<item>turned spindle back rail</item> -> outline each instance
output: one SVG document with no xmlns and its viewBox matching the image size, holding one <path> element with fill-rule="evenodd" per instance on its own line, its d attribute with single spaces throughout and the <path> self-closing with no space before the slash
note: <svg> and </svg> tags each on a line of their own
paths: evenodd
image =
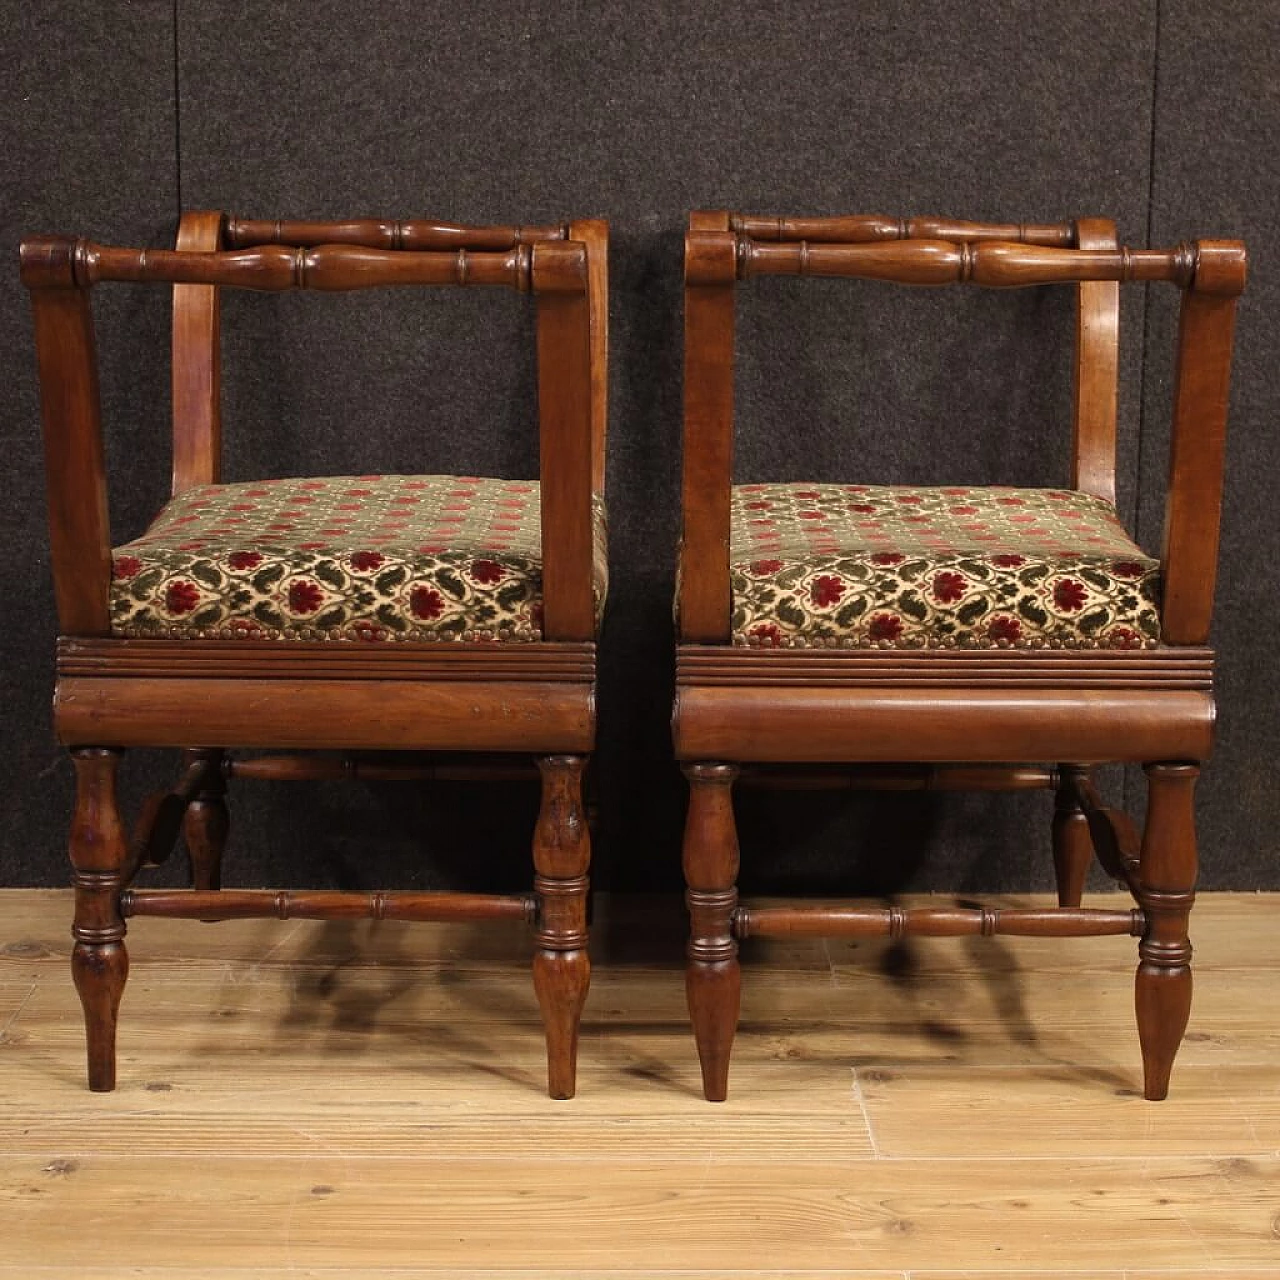
<svg viewBox="0 0 1280 1280">
<path fill-rule="evenodd" d="M 1129 282 L 1167 282 L 1182 290 L 1165 537 L 1163 623 L 1166 644 L 1197 645 L 1207 640 L 1215 578 L 1226 414 L 1235 306 L 1246 279 L 1244 245 L 1233 241 L 1196 241 L 1165 249 L 1132 249 L 1116 245 L 1113 223 L 1098 218 L 1060 224 L 977 224 L 933 218 L 901 219 L 870 217 L 796 219 L 709 212 L 692 214 L 686 239 L 685 350 L 684 522 L 679 614 L 683 643 L 727 643 L 730 613 L 728 548 L 733 457 L 734 290 L 740 282 L 773 275 L 849 278 L 913 285 L 971 284 L 998 289 L 1070 283 L 1078 287 L 1073 486 L 1114 501 L 1118 285 Z"/>
<path fill-rule="evenodd" d="M 236 249 L 265 245 L 310 246 L 325 245 L 353 245 L 391 250 L 451 250 L 456 249 L 497 250 L 571 238 L 565 225 L 531 226 L 476 226 L 446 222 L 415 220 L 393 221 L 368 218 L 332 222 L 297 220 L 260 220 L 229 217 L 224 222 L 223 237 L 226 248 Z"/>
<path fill-rule="evenodd" d="M 63 635 L 105 636 L 111 633 L 107 605 L 111 545 L 90 292 L 97 283 L 115 281 L 173 284 L 174 493 L 221 479 L 220 350 L 219 289 L 343 291 L 388 286 L 497 286 L 536 296 L 544 617 L 543 633 L 549 640 L 586 641 L 594 638 L 592 495 L 603 493 L 607 407 L 607 228 L 597 220 L 560 225 L 476 227 L 442 222 L 358 220 L 341 222 L 265 221 L 229 218 L 213 210 L 184 214 L 174 250 L 122 248 L 69 237 L 37 237 L 22 243 L 22 279 L 31 291 L 41 376 L 56 596 Z"/>
<path fill-rule="evenodd" d="M 390 286 L 502 285 L 523 293 L 533 291 L 532 249 L 524 244 L 504 250 L 407 251 L 334 244 L 309 247 L 266 245 L 243 249 L 205 252 L 122 248 L 75 240 L 71 260 L 75 285 L 84 287 L 110 281 L 211 285 L 267 292 L 294 290 L 341 291 Z M 560 259 L 542 279 L 542 288 L 566 292 L 585 289 L 585 253 L 581 246 L 555 242 Z"/>
</svg>

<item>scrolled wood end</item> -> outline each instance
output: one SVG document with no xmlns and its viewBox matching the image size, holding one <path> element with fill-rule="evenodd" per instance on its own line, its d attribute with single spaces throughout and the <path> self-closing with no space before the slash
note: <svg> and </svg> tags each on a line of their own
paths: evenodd
<svg viewBox="0 0 1280 1280">
<path fill-rule="evenodd" d="M 563 293 L 586 293 L 588 286 L 587 246 L 579 242 L 545 241 L 531 246 L 531 283 L 534 294 Z"/>
<path fill-rule="evenodd" d="M 739 274 L 738 252 L 739 244 L 750 243 L 729 232 L 692 230 L 687 233 L 685 243 L 685 286 L 732 284 Z"/>
<path fill-rule="evenodd" d="M 1200 240 L 1188 247 L 1193 251 L 1192 277 L 1188 285 L 1197 292 L 1222 297 L 1236 297 L 1242 293 L 1247 279 L 1248 257 L 1244 243 L 1237 241 Z"/>
<path fill-rule="evenodd" d="M 37 236 L 23 240 L 20 247 L 20 272 L 22 283 L 29 288 L 74 288 L 80 284 L 76 269 L 77 253 L 82 242 L 71 236 Z"/>
</svg>

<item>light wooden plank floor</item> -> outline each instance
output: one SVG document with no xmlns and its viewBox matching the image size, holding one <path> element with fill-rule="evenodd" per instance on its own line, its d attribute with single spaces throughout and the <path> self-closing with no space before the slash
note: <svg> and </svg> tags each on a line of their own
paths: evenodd
<svg viewBox="0 0 1280 1280">
<path fill-rule="evenodd" d="M 541 1041 L 520 928 L 353 923 L 135 923 L 121 1031 L 119 1090 L 110 1096 L 85 1091 L 80 1011 L 68 975 L 70 896 L 60 891 L 0 891 L 0 1278 L 379 1277 L 808 1277 L 1135 1280 L 1159 1277 L 1280 1278 L 1280 895 L 1204 895 L 1196 909 L 1197 989 L 1193 1020 L 1166 1104 L 1142 1102 L 1132 1008 L 1132 940 L 920 940 L 891 958 L 880 943 L 753 943 L 745 955 L 744 1010 L 728 1104 L 701 1101 L 679 970 L 680 920 L 671 903 L 600 902 L 577 1100 L 555 1103 L 544 1097 Z"/>
</svg>

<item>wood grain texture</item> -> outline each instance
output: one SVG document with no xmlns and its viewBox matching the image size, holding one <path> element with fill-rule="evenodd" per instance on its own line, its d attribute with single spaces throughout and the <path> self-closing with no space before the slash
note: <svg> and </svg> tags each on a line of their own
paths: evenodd
<svg viewBox="0 0 1280 1280">
<path fill-rule="evenodd" d="M 1141 935 L 1137 1009 L 1148 1099 L 1163 1099 L 1190 1008 L 1188 920 L 1195 863 L 1191 800 L 1171 780 L 1192 777 L 1213 741 L 1212 655 L 1205 648 L 1213 591 L 1234 299 L 1244 287 L 1245 251 L 1237 242 L 1197 241 L 1162 250 L 1120 247 L 1113 222 L 1098 217 L 1035 227 L 882 217 L 797 219 L 703 212 L 692 215 L 685 244 L 685 353 L 684 516 L 673 740 L 691 787 L 684 857 L 691 914 L 689 995 L 708 1099 L 723 1100 L 739 997 L 738 959 L 718 941 L 725 915 L 741 938 L 1003 933 L 1066 937 L 1119 933 Z M 1165 646 L 1149 652 L 950 650 L 861 650 L 787 645 L 779 651 L 732 643 L 729 565 L 733 468 L 733 296 L 736 283 L 770 275 L 856 278 L 910 285 L 972 284 L 996 289 L 1072 283 L 1078 286 L 1071 484 L 1110 502 L 1115 498 L 1119 282 L 1162 280 L 1183 291 L 1166 550 Z M 896 788 L 914 783 L 906 766 L 998 765 L 1014 761 L 1064 761 L 1052 833 L 1060 906 L 1046 912 L 980 907 L 911 909 L 849 905 L 736 908 L 733 880 L 708 881 L 709 851 L 729 844 L 735 819 L 727 804 L 710 839 L 709 769 L 734 776 L 741 763 L 764 765 L 770 782 L 787 766 L 808 765 L 799 786 L 874 784 L 876 769 Z M 1137 830 L 1127 817 L 1102 805 L 1086 777 L 1091 764 L 1143 762 L 1152 777 L 1152 816 L 1139 859 Z M 1136 896 L 1137 910 L 1097 913 L 1079 907 L 1092 854 Z M 712 968 L 732 977 L 732 991 L 711 984 Z M 837 764 L 870 766 L 847 782 Z M 1155 868 L 1155 882 L 1143 878 L 1138 862 Z"/>
<path fill-rule="evenodd" d="M 349 1160 L 340 1150 L 302 1160 L 225 1158 L 204 1164 L 196 1181 L 159 1216 L 147 1202 L 149 1189 L 191 1180 L 191 1162 L 172 1158 L 101 1157 L 77 1161 L 74 1170 L 41 1156 L 0 1157 L 0 1184 L 25 1200 L 24 1230 L 9 1257 L 62 1266 L 140 1251 L 154 1265 L 174 1267 L 214 1251 L 232 1269 L 285 1259 L 293 1266 L 342 1267 L 366 1263 L 372 1246 L 386 1267 L 433 1265 L 447 1270 L 510 1260 L 553 1216 L 557 1224 L 555 1253 L 563 1267 L 633 1269 L 652 1274 L 655 1258 L 672 1269 L 723 1265 L 727 1237 L 758 1272 L 829 1267 L 833 1254 L 875 1269 L 910 1259 L 921 1266 L 952 1266 L 961 1250 L 980 1265 L 1031 1268 L 1047 1257 L 1070 1257 L 1089 1267 L 1119 1255 L 1180 1269 L 1190 1255 L 1212 1267 L 1270 1262 L 1270 1226 L 1280 1167 L 1274 1157 L 1229 1163 L 1201 1158 L 1144 1165 L 1128 1160 L 1063 1161 L 1042 1169 L 1019 1160 L 961 1160 L 923 1170 L 913 1162 L 883 1162 L 869 1186 L 866 1162 L 817 1166 L 782 1159 L 767 1167 L 743 1161 L 713 1161 L 685 1186 L 675 1186 L 663 1167 L 583 1164 L 575 1177 L 558 1161 L 525 1161 L 496 1182 L 493 1160 L 451 1160 L 435 1172 L 416 1159 Z M 59 1228 L 69 1217 L 94 1221 L 93 1238 Z M 1081 1232 L 1078 1200 L 1087 1197 L 1090 1230 Z M 218 1210 L 234 1202 L 233 1216 Z"/>
<path fill-rule="evenodd" d="M 590 982 L 587 924 L 591 843 L 581 787 L 586 760 L 579 756 L 557 755 L 540 757 L 537 762 L 541 777 L 540 807 L 533 838 L 534 888 L 536 907 L 535 950 L 533 961 L 533 985 L 542 1011 L 547 1046 L 548 1090 L 553 1099 L 571 1099 L 575 1093 L 580 1024 Z"/>
<path fill-rule="evenodd" d="M 1139 692 L 1130 690 L 1010 689 L 893 686 L 845 689 L 810 685 L 772 685 L 761 682 L 745 686 L 683 685 L 678 688 L 673 723 L 678 759 L 814 762 L 841 761 L 1002 761 L 1066 758 L 1084 762 L 1206 759 L 1212 743 L 1213 703 L 1208 693 L 1192 691 Z"/>
<path fill-rule="evenodd" d="M 272 246 L 214 252 L 187 252 L 139 249 L 101 244 L 81 239 L 72 241 L 71 254 L 77 286 L 86 287 L 109 281 L 152 282 L 217 286 L 272 292 L 296 290 L 341 291 L 371 287 L 410 286 L 500 286 L 527 293 L 531 286 L 531 251 L 527 244 L 500 251 L 458 249 L 454 252 L 390 250 L 328 244 L 316 247 Z"/>
<path fill-rule="evenodd" d="M 255 918 L 330 920 L 354 919 L 431 921 L 452 920 L 510 920 L 528 922 L 534 917 L 533 901 L 529 897 L 437 891 L 430 892 L 384 891 L 362 894 L 349 890 L 129 889 L 121 897 L 120 909 L 123 916 L 160 916 L 173 919 L 221 920 Z"/>
<path fill-rule="evenodd" d="M 189 749 L 183 756 L 189 770 L 200 768 L 200 785 L 193 791 L 183 816 L 182 830 L 191 865 L 192 887 L 201 891 L 217 890 L 221 887 L 222 861 L 230 829 L 226 792 L 225 756 L 221 749 Z"/>
<path fill-rule="evenodd" d="M 193 740 L 212 746 L 317 749 L 449 750 L 512 751 L 589 750 L 594 742 L 594 696 L 590 685 L 527 681 L 493 682 L 327 678 L 314 680 L 251 678 L 249 685 L 233 677 L 162 680 L 146 676 L 63 677 L 55 697 L 55 727 L 64 745 L 99 742 L 106 731 L 118 745 L 184 747 Z"/>
<path fill-rule="evenodd" d="M 949 240 L 919 240 L 862 244 L 810 244 L 806 242 L 764 243 L 743 237 L 737 240 L 737 272 L 739 279 L 773 275 L 858 278 L 912 285 L 970 284 L 992 288 L 1019 288 L 1090 281 L 1165 281 L 1186 287 L 1194 278 L 1199 246 L 1183 244 L 1167 249 L 1073 249 L 998 242 L 957 242 Z"/>
<path fill-rule="evenodd" d="M 198 485 L 218 483 L 221 472 L 221 362 L 220 301 L 216 286 L 179 284 L 173 289 L 172 356 L 173 467 L 172 493 L 176 495 Z M 176 251 L 208 253 L 219 250 L 224 215 L 218 211 L 188 211 L 181 216 L 176 243 Z"/>
<path fill-rule="evenodd" d="M 926 216 L 897 218 L 880 215 L 855 215 L 831 217 L 780 217 L 764 215 L 733 214 L 730 219 L 731 230 L 761 241 L 804 241 L 824 243 L 857 243 L 919 239 L 965 242 L 1002 241 L 1056 247 L 1071 247 L 1077 243 L 1073 224 L 986 223 Z"/>
<path fill-rule="evenodd" d="M 528 226 L 482 226 L 427 220 L 350 219 L 345 221 L 275 220 L 231 217 L 226 221 L 226 242 L 230 248 L 244 248 L 267 244 L 313 246 L 324 244 L 342 244 L 390 250 L 505 249 L 520 245 L 567 238 L 567 228 L 562 225 Z"/>
<path fill-rule="evenodd" d="M 609 288 L 608 224 L 599 218 L 572 222 L 568 229 L 569 239 L 586 245 L 591 341 L 591 401 L 592 487 L 595 494 L 604 495 L 606 485 L 608 414 Z"/>
<path fill-rule="evenodd" d="M 737 879 L 740 859 L 731 791 L 737 776 L 737 766 L 699 761 L 683 768 L 690 787 L 683 845 L 683 865 L 690 922 L 690 936 L 687 949 L 686 996 L 702 1073 L 704 1094 L 709 1101 L 722 1102 L 727 1098 L 729 1064 L 740 1011 L 741 971 L 733 923 L 738 900 Z"/>
<path fill-rule="evenodd" d="M 1119 330 L 1120 296 L 1117 282 L 1087 282 L 1077 286 L 1076 339 L 1073 391 L 1072 487 L 1097 496 L 1115 505 L 1116 498 L 1115 480 L 1119 370 Z M 1081 218 L 1074 223 L 1074 248 L 1115 251 L 1118 244 L 1115 222 L 1104 218 Z"/>
<path fill-rule="evenodd" d="M 1146 1098 L 1159 1101 L 1167 1095 L 1171 1069 L 1190 1015 L 1192 993 L 1191 948 L 1188 931 L 1198 868 L 1193 790 L 1200 770 L 1192 764 L 1148 764 L 1148 807 L 1137 874 L 1136 896 L 1148 919 L 1139 948 L 1139 962 L 1135 982 L 1135 1002 L 1143 1055 Z"/>
<path fill-rule="evenodd" d="M 73 753 L 77 787 L 69 844 L 75 894 L 71 972 L 82 1004 L 86 1037 L 89 1088 L 96 1092 L 109 1092 L 116 1086 L 115 1048 L 118 1010 L 130 967 L 125 941 L 126 928 L 120 909 L 121 876 L 128 851 L 117 800 L 116 775 L 121 752 L 105 748 L 83 748 Z"/>
<path fill-rule="evenodd" d="M 117 1011 L 128 970 L 123 918 L 131 915 L 212 921 L 234 917 L 521 921 L 538 924 L 534 979 L 546 1026 L 551 1094 L 571 1098 L 589 961 L 586 949 L 587 835 L 579 779 L 595 737 L 593 498 L 604 493 L 608 383 L 607 224 L 595 219 L 559 227 L 479 227 L 427 222 L 253 222 L 193 211 L 183 215 L 174 251 L 122 248 L 63 237 L 36 237 L 22 244 L 22 278 L 32 295 L 43 402 L 53 564 L 61 630 L 55 717 L 62 740 L 73 748 L 79 791 L 70 844 L 77 893 L 71 966 L 84 1009 L 91 1090 L 115 1088 Z M 347 290 L 396 285 L 498 285 L 537 294 L 543 618 L 548 644 L 392 646 L 115 640 L 110 635 L 111 542 L 90 299 L 92 285 L 109 280 L 173 283 L 174 492 L 220 481 L 219 288 Z M 364 776 L 526 778 L 528 755 L 544 756 L 544 777 L 572 759 L 573 788 L 545 807 L 534 845 L 536 896 L 334 891 L 221 889 L 221 858 L 229 830 L 223 749 L 526 754 L 525 770 L 502 758 L 492 770 L 410 759 L 365 766 Z M 123 746 L 181 747 L 188 765 L 178 784 L 145 800 L 134 841 L 126 842 L 115 798 L 115 762 Z M 280 755 L 244 766 L 240 775 L 287 779 L 360 777 L 360 763 L 350 755 L 328 766 Z M 194 890 L 126 889 L 141 869 L 166 859 L 182 829 L 191 858 Z M 576 862 L 568 869 L 555 851 L 573 846 Z"/>
<path fill-rule="evenodd" d="M 681 685 L 766 684 L 915 686 L 921 684 L 944 684 L 962 688 L 1153 689 L 1211 690 L 1214 654 L 1206 648 L 1166 648 L 1134 651 L 1080 650 L 942 650 L 772 649 L 737 646 L 681 644 L 677 650 L 677 683 Z"/>
<path fill-rule="evenodd" d="M 542 1097 L 543 1046 L 520 938 L 493 930 L 461 982 L 447 979 L 474 928 L 301 922 L 285 933 L 255 921 L 196 930 L 156 919 L 135 929 L 133 985 L 147 992 L 122 1028 L 120 1089 L 105 1096 L 82 1092 L 76 996 L 65 979 L 67 892 L 0 893 L 0 1087 L 15 1104 L 0 1110 L 0 1215 L 13 1217 L 0 1274 L 97 1279 L 295 1275 L 585 1277 L 935 1277 L 1260 1277 L 1275 1267 L 1273 1223 L 1280 1179 L 1272 999 L 1280 964 L 1270 896 L 1206 896 L 1198 911 L 1205 983 L 1174 1098 L 1158 1108 L 1135 1106 L 1134 1046 L 1105 1025 L 1128 998 L 1130 948 L 1117 938 L 1059 968 L 1053 946 L 1011 939 L 995 954 L 953 939 L 919 944 L 927 984 L 888 975 L 869 944 L 759 943 L 767 968 L 747 989 L 732 1100 L 712 1109 L 702 1102 L 682 1005 L 677 957 L 615 951 L 654 936 L 655 906 L 603 900 L 596 922 L 597 987 L 585 1017 L 582 1093 L 569 1108 Z M 94 1222 L 93 1233 L 67 1231 L 70 1219 Z"/>
<path fill-rule="evenodd" d="M 1236 298 L 1244 286 L 1246 263 L 1243 245 L 1216 242 L 1199 245 L 1196 287 L 1183 295 L 1178 332 L 1171 447 L 1162 558 L 1164 576 L 1162 622 L 1165 641 L 1170 644 L 1201 644 L 1207 641 L 1216 580 L 1231 361 L 1233 351 Z"/>
<path fill-rule="evenodd" d="M 584 245 L 547 243 L 535 246 L 533 274 L 537 303 L 538 388 L 543 611 L 543 634 L 551 641 L 587 641 L 595 635 L 592 498 L 596 450 L 593 438 L 597 425 L 598 403 L 593 375 L 599 373 L 593 346 L 593 281 Z"/>
<path fill-rule="evenodd" d="M 686 642 L 724 643 L 728 640 L 730 612 L 729 559 L 730 496 L 732 483 L 735 304 L 733 285 L 735 241 L 727 231 L 727 214 L 693 214 L 685 251 L 682 477 L 682 528 L 677 613 L 680 638 Z"/>
<path fill-rule="evenodd" d="M 595 647 L 592 643 L 556 644 L 547 642 L 502 644 L 476 642 L 368 645 L 319 641 L 292 641 L 285 643 L 227 640 L 205 641 L 62 637 L 57 645 L 57 669 L 60 676 L 189 678 L 237 676 L 241 678 L 413 680 L 418 681 L 480 680 L 489 682 L 553 680 L 558 683 L 591 684 L 595 677 Z"/>
<path fill-rule="evenodd" d="M 92 313 L 87 292 L 71 287 L 70 245 L 55 243 L 23 248 L 24 279 L 49 279 L 51 283 L 34 287 L 31 295 L 40 384 L 51 557 L 59 623 L 62 632 L 90 636 L 109 634 L 108 598 L 111 542 L 101 421 L 100 392 Z"/>
</svg>

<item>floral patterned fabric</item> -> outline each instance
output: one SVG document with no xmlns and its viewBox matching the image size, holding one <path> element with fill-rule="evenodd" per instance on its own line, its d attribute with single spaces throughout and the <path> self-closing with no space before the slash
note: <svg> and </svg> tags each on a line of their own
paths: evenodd
<svg viewBox="0 0 1280 1280">
<path fill-rule="evenodd" d="M 1146 648 L 1159 643 L 1159 565 L 1129 540 L 1109 503 L 1076 491 L 1003 488 L 923 488 L 802 484 L 740 485 L 733 490 L 731 545 L 732 628 L 734 643 L 762 647 L 938 648 Z"/>
<path fill-rule="evenodd" d="M 442 476 L 365 476 L 292 479 L 197 487 L 173 498 L 142 537 L 113 551 L 112 634 L 137 637 L 392 641 L 541 640 L 540 488 L 537 482 Z M 606 590 L 604 508 L 598 503 L 595 513 L 595 590 L 598 617 Z"/>
</svg>

